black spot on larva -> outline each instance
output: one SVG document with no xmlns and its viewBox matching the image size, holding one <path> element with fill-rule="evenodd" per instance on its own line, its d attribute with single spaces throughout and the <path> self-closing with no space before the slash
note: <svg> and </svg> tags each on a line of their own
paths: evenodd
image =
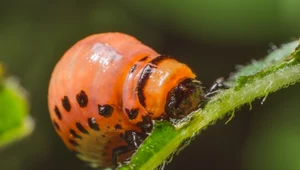
<svg viewBox="0 0 300 170">
<path fill-rule="evenodd" d="M 129 72 L 129 73 L 133 73 L 136 69 L 137 68 L 137 64 L 134 64 L 131 68 Z"/>
<path fill-rule="evenodd" d="M 107 135 L 102 135 L 103 138 L 107 137 L 105 136 Z"/>
<path fill-rule="evenodd" d="M 78 103 L 81 108 L 82 106 L 82 108 L 87 106 L 88 102 L 88 97 L 84 91 L 82 90 L 81 89 L 80 93 L 77 94 L 76 97 Z"/>
<path fill-rule="evenodd" d="M 110 126 L 107 126 L 107 129 L 110 129 Z"/>
<path fill-rule="evenodd" d="M 106 104 L 107 105 L 98 105 L 98 111 L 99 115 L 103 116 L 103 117 L 107 118 L 111 116 L 114 110 L 115 109 L 111 106 Z"/>
<path fill-rule="evenodd" d="M 71 144 L 75 147 L 80 145 L 75 141 L 71 139 L 69 139 L 70 144 Z"/>
<path fill-rule="evenodd" d="M 117 124 L 114 126 L 115 130 L 122 129 L 123 129 L 121 125 L 119 124 Z"/>
<path fill-rule="evenodd" d="M 76 133 L 73 129 L 70 129 L 70 133 L 73 137 L 78 139 L 82 139 L 82 137 Z"/>
<path fill-rule="evenodd" d="M 87 130 L 78 122 L 76 124 L 77 129 L 81 132 L 85 134 L 89 134 Z"/>
<path fill-rule="evenodd" d="M 62 118 L 62 116 L 57 106 L 55 106 L 54 110 L 56 115 L 60 121 Z"/>
<path fill-rule="evenodd" d="M 56 124 L 58 123 L 53 120 L 53 124 L 56 130 L 57 129 L 59 132 L 60 130 L 60 128 L 58 124 Z"/>
<path fill-rule="evenodd" d="M 61 101 L 62 99 L 62 104 L 65 110 L 69 112 L 71 109 L 70 101 L 69 100 L 67 96 L 64 96 L 63 100 L 62 98 Z"/>
<path fill-rule="evenodd" d="M 88 119 L 88 123 L 91 129 L 93 129 L 97 131 L 101 130 L 100 129 L 98 123 L 97 123 L 95 118 L 93 117 L 92 117 Z"/>
<path fill-rule="evenodd" d="M 149 78 L 152 73 L 152 71 L 158 64 L 164 60 L 169 59 L 170 59 L 170 57 L 165 55 L 160 55 L 162 56 L 159 56 L 150 61 L 144 68 L 140 77 L 138 81 L 137 88 L 137 93 L 140 104 L 144 107 L 146 107 L 145 101 L 144 88 Z"/>
<path fill-rule="evenodd" d="M 137 117 L 139 108 L 134 108 L 130 110 L 125 108 L 125 110 L 130 120 L 132 120 L 136 118 Z"/>
<path fill-rule="evenodd" d="M 142 58 L 138 61 L 143 61 L 147 60 L 148 56 L 146 56 Z"/>
</svg>

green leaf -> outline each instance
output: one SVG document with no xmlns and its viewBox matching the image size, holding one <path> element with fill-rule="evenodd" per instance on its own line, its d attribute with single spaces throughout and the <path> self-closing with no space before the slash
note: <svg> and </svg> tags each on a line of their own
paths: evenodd
<svg viewBox="0 0 300 170">
<path fill-rule="evenodd" d="M 253 62 L 249 65 L 241 68 L 226 82 L 231 85 L 231 88 L 222 91 L 212 97 L 204 107 L 196 111 L 184 120 L 173 125 L 167 122 L 156 122 L 153 131 L 133 156 L 129 163 L 118 168 L 122 170 L 128 170 L 139 169 L 144 170 L 154 169 L 167 163 L 166 158 L 171 159 L 173 155 L 177 153 L 187 145 L 193 137 L 195 137 L 201 130 L 227 115 L 231 114 L 230 120 L 231 119 L 235 110 L 246 104 L 250 103 L 255 99 L 267 96 L 268 94 L 293 84 L 300 81 L 300 62 L 299 58 L 300 50 L 297 42 L 291 42 L 274 51 L 261 61 Z"/>
<path fill-rule="evenodd" d="M 23 88 L 19 86 L 19 83 L 15 79 L 11 78 L 3 78 L 3 68 L 0 64 L 0 147 L 6 146 L 8 144 L 30 134 L 33 129 L 33 121 L 28 115 L 29 110 L 28 101 L 25 94 L 26 94 Z"/>
</svg>

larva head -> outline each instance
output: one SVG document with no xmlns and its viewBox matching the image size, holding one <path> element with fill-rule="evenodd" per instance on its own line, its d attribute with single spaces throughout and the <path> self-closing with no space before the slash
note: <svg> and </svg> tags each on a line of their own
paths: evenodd
<svg viewBox="0 0 300 170">
<path fill-rule="evenodd" d="M 200 104 L 204 99 L 204 93 L 202 89 L 201 85 L 199 81 L 195 80 L 195 75 L 189 67 L 185 64 L 181 63 L 169 56 L 163 55 L 162 56 L 156 57 L 145 66 L 140 79 L 141 80 L 137 89 L 139 100 L 141 104 L 153 119 L 166 119 L 170 118 L 177 119 L 181 119 L 190 113 L 198 108 Z"/>
<path fill-rule="evenodd" d="M 195 80 L 196 79 L 187 78 L 181 82 L 176 86 L 168 93 L 167 102 L 165 106 L 165 108 L 167 115 L 171 118 L 180 119 L 191 113 L 192 111 L 196 110 L 203 101 L 204 99 L 204 93 L 202 89 L 202 87 L 199 81 Z"/>
</svg>

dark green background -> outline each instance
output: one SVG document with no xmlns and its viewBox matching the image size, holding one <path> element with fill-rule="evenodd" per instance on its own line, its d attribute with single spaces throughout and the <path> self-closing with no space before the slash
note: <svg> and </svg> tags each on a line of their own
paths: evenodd
<svg viewBox="0 0 300 170">
<path fill-rule="evenodd" d="M 55 64 L 66 50 L 78 40 L 91 34 L 110 31 L 118 31 L 130 34 L 161 53 L 170 54 L 190 66 L 206 86 L 210 86 L 216 78 L 223 76 L 227 77 L 235 68 L 239 64 L 249 63 L 253 59 L 258 59 L 266 55 L 271 48 L 270 44 L 278 45 L 300 38 L 300 20 L 299 11 L 300 1 L 296 0 L 191 0 L 187 1 L 179 0 L 135 0 L 122 1 L 102 0 L 77 1 L 65 0 L 40 1 L 36 0 L 16 1 L 0 1 L 0 61 L 4 62 L 10 74 L 17 76 L 30 94 L 31 113 L 36 123 L 36 129 L 32 135 L 0 151 L 0 170 L 86 170 L 90 169 L 67 150 L 53 130 L 47 108 L 47 89 L 51 72 Z M 175 157 L 172 163 L 167 166 L 166 170 L 177 169 L 245 170 L 270 169 L 300 169 L 300 111 L 299 102 L 300 85 L 295 86 L 270 95 L 262 106 L 259 99 L 253 103 L 253 108 L 250 112 L 248 106 L 243 107 L 229 124 L 224 125 L 225 120 L 218 122 L 200 134 L 180 155 Z"/>
</svg>

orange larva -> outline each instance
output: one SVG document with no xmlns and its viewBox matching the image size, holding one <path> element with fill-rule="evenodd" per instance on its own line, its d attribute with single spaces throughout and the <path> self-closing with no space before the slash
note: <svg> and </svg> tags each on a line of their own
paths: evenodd
<svg viewBox="0 0 300 170">
<path fill-rule="evenodd" d="M 168 120 L 173 119 L 181 119 L 198 108 L 205 96 L 199 81 L 195 80 L 195 76 L 189 67 L 167 55 L 161 55 L 131 36 L 120 33 L 103 33 L 89 36 L 78 42 L 66 52 L 54 68 L 49 86 L 48 101 L 50 114 L 54 127 L 66 146 L 80 158 L 95 166 L 102 167 L 115 167 L 117 163 L 128 159 L 151 131 L 153 120 L 158 119 Z"/>
</svg>

